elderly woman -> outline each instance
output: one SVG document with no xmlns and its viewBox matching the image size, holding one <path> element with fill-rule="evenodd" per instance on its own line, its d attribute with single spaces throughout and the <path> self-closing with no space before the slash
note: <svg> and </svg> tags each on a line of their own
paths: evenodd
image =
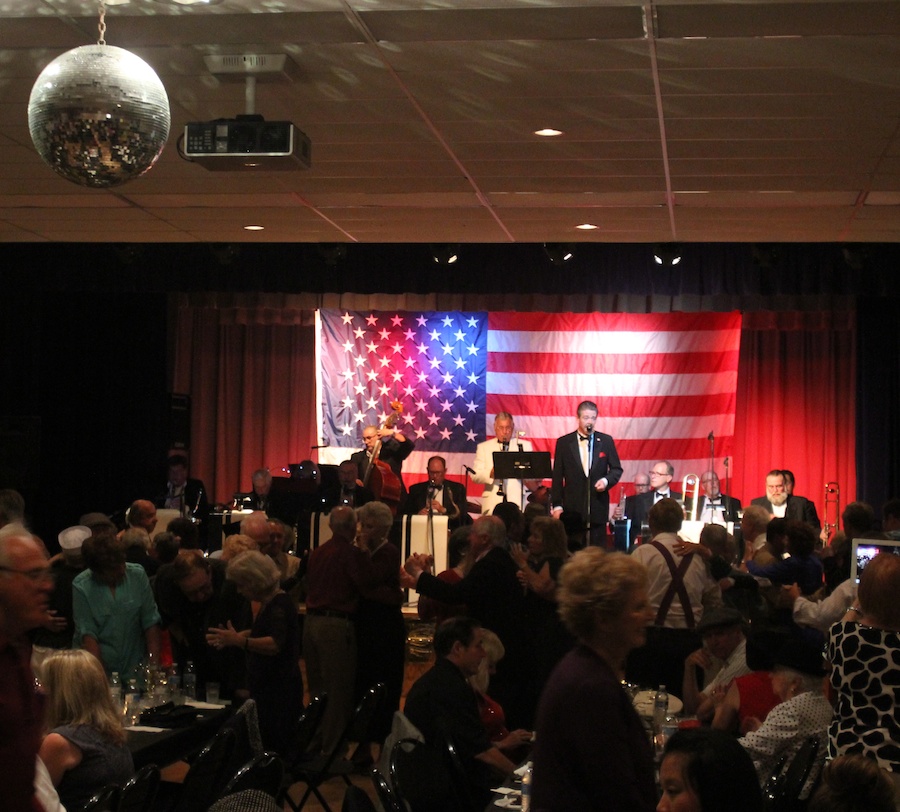
<svg viewBox="0 0 900 812">
<path fill-rule="evenodd" d="M 607 553 L 595 546 L 577 552 L 561 570 L 557 596 L 561 618 L 578 642 L 557 666 L 546 686 L 539 705 L 534 758 L 532 809 L 539 812 L 604 809 L 620 812 L 650 812 L 656 805 L 653 753 L 645 730 L 622 683 L 627 653 L 645 643 L 646 627 L 654 619 L 647 595 L 647 572 L 638 560 L 621 553 Z"/>
<path fill-rule="evenodd" d="M 247 551 L 260 549 L 257 543 L 252 537 L 243 534 L 234 534 L 225 538 L 219 559 L 227 563 L 242 553 Z"/>
<path fill-rule="evenodd" d="M 120 711 L 114 707 L 103 667 L 93 655 L 83 650 L 65 650 L 54 653 L 44 661 L 41 672 L 46 696 L 45 721 L 48 732 L 43 741 L 39 752 L 62 803 L 68 810 L 78 810 L 98 791 L 109 783 L 124 784 L 134 773 L 132 757 L 126 744 Z"/>
<path fill-rule="evenodd" d="M 390 731 L 393 714 L 399 707 L 403 681 L 406 638 L 406 629 L 401 610 L 403 595 L 400 586 L 400 551 L 387 538 L 393 523 L 393 516 L 389 507 L 382 502 L 370 502 L 357 509 L 356 516 L 358 524 L 356 545 L 369 553 L 378 581 L 362 591 L 356 615 L 357 649 L 356 692 L 358 696 L 377 682 L 385 683 L 386 690 L 385 698 L 372 721 L 369 731 L 369 740 L 373 746 L 360 749 L 358 760 L 366 764 L 379 756 L 373 750 L 375 743 L 383 742 Z"/>
<path fill-rule="evenodd" d="M 558 663 L 574 644 L 574 640 L 561 621 L 557 609 L 556 595 L 559 572 L 569 556 L 566 529 L 560 521 L 549 517 L 535 517 L 531 523 L 527 542 L 528 548 L 527 555 L 520 545 L 512 545 L 511 554 L 519 566 L 518 579 L 528 589 L 525 614 L 532 633 L 535 681 L 534 695 L 539 696 L 543 686 Z"/>
<path fill-rule="evenodd" d="M 733 737 L 722 731 L 704 728 L 677 731 L 668 741 L 660 769 L 660 783 L 662 795 L 656 808 L 659 812 L 763 812 L 762 793 L 750 758 Z"/>
<path fill-rule="evenodd" d="M 900 556 L 880 552 L 865 567 L 860 578 L 856 605 L 849 610 L 842 621 L 832 626 L 828 654 L 832 665 L 831 684 L 837 699 L 834 716 L 829 729 L 829 758 L 847 754 L 862 754 L 875 759 L 881 768 L 889 773 L 894 782 L 896 797 L 900 800 L 900 721 L 896 713 L 900 701 L 900 682 L 897 677 L 900 660 L 900 602 L 896 599 L 900 586 Z"/>
<path fill-rule="evenodd" d="M 521 761 L 527 753 L 527 746 L 532 740 L 532 732 L 522 729 L 510 732 L 506 726 L 505 714 L 501 705 L 488 695 L 490 675 L 496 672 L 496 665 L 505 656 L 505 649 L 502 642 L 496 634 L 488 629 L 483 629 L 482 645 L 486 654 L 479 665 L 477 673 L 467 679 L 476 694 L 480 718 L 491 742 L 514 762 Z"/>
<path fill-rule="evenodd" d="M 282 754 L 287 752 L 302 705 L 303 683 L 299 666 L 298 615 L 292 602 L 280 587 L 280 571 L 273 560 L 259 551 L 246 551 L 229 561 L 226 578 L 233 582 L 242 596 L 260 605 L 250 630 L 237 631 L 229 620 L 225 628 L 209 628 L 206 641 L 215 648 L 233 646 L 246 651 L 248 689 L 258 708 L 260 730 L 265 748 Z"/>
<path fill-rule="evenodd" d="M 84 648 L 100 660 L 108 673 L 118 672 L 124 680 L 134 675 L 139 665 L 147 656 L 158 661 L 159 653 L 159 616 L 148 577 L 140 565 L 126 562 L 126 548 L 124 542 L 116 538 L 114 530 L 105 529 L 83 543 L 82 553 L 88 569 L 76 576 L 72 584 L 75 631 L 73 644 Z"/>
<path fill-rule="evenodd" d="M 751 725 L 752 730 L 738 740 L 754 761 L 761 787 L 765 783 L 782 756 L 792 757 L 810 735 L 819 735 L 823 740 L 832 717 L 832 706 L 823 693 L 825 673 L 821 648 L 798 637 L 783 646 L 774 656 L 774 668 L 771 674 L 772 689 L 781 701 L 767 715 L 764 722 Z M 820 749 L 819 760 L 801 797 L 806 797 L 824 762 L 824 749 Z"/>
</svg>

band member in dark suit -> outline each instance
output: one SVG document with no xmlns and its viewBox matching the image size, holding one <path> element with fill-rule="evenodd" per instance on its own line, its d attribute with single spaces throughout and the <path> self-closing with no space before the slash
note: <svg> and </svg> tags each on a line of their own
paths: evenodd
<svg viewBox="0 0 900 812">
<path fill-rule="evenodd" d="M 446 460 L 441 456 L 432 456 L 427 463 L 428 481 L 418 483 L 410 487 L 404 511 L 408 515 L 428 515 L 432 510 L 435 515 L 448 515 L 448 526 L 451 531 L 460 526 L 470 524 L 472 520 L 466 510 L 466 497 L 464 485 L 446 479 Z"/>
<path fill-rule="evenodd" d="M 674 475 L 674 467 L 667 460 L 657 460 L 652 466 L 649 472 L 650 482 L 650 490 L 644 493 L 640 493 L 626 498 L 625 507 L 625 515 L 631 522 L 629 541 L 630 545 L 634 544 L 641 532 L 642 525 L 647 523 L 650 510 L 654 504 L 664 498 L 670 498 L 681 500 L 682 494 L 669 488 Z"/>
<path fill-rule="evenodd" d="M 811 501 L 801 496 L 789 495 L 786 489 L 784 470 L 774 469 L 766 475 L 766 496 L 754 498 L 751 503 L 765 508 L 771 515 L 801 521 L 819 531 L 821 527 L 815 506 Z"/>
<path fill-rule="evenodd" d="M 182 516 L 193 518 L 202 524 L 208 517 L 210 509 L 207 493 L 202 480 L 188 477 L 188 460 L 186 456 L 181 454 L 173 454 L 168 457 L 168 479 L 165 495 L 160 497 L 156 502 L 156 507 L 178 510 Z"/>
<path fill-rule="evenodd" d="M 320 492 L 321 509 L 326 512 L 337 506 L 346 506 L 356 508 L 375 500 L 371 490 L 358 484 L 359 474 L 357 464 L 351 460 L 345 460 L 338 466 L 338 479 L 337 484 L 321 485 Z"/>
<path fill-rule="evenodd" d="M 703 473 L 700 478 L 700 484 L 702 491 L 699 497 L 696 515 L 698 521 L 720 524 L 730 522 L 739 523 L 738 512 L 742 507 L 739 499 L 721 494 L 720 481 L 716 473 L 710 470 Z"/>
<path fill-rule="evenodd" d="M 551 496 L 553 516 L 557 518 L 565 511 L 579 514 L 590 533 L 590 544 L 600 544 L 604 541 L 609 515 L 609 489 L 619 482 L 623 471 L 612 436 L 593 430 L 598 414 L 597 404 L 584 400 L 577 408 L 578 430 L 558 438 L 555 449 Z"/>
<path fill-rule="evenodd" d="M 402 478 L 402 462 L 412 453 L 415 443 L 400 432 L 390 428 L 379 428 L 371 425 L 364 428 L 363 433 L 364 449 L 351 455 L 350 460 L 356 463 L 359 471 L 360 485 L 364 484 L 366 474 L 372 454 L 380 437 L 381 443 L 379 459 L 388 465 L 393 473 L 399 480 L 401 508 L 406 496 L 406 490 Z"/>
</svg>

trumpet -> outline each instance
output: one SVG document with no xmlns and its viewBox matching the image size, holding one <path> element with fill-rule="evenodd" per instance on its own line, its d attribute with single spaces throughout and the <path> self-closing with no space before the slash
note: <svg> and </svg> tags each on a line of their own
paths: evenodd
<svg viewBox="0 0 900 812">
<path fill-rule="evenodd" d="M 840 490 L 839 483 L 832 481 L 826 483 L 824 487 L 824 509 L 823 536 L 823 541 L 827 542 L 831 537 L 840 527 Z M 833 522 L 829 522 L 829 506 L 831 506 L 833 511 Z"/>
<path fill-rule="evenodd" d="M 688 474 L 683 478 L 682 485 L 682 497 L 683 507 L 685 514 L 685 520 L 693 521 L 697 521 L 697 514 L 700 478 L 697 474 Z M 688 501 L 690 497 L 690 510 L 688 510 Z"/>
</svg>

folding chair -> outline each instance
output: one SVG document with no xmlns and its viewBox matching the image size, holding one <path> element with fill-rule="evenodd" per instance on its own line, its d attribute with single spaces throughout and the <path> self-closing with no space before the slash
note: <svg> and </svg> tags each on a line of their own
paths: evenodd
<svg viewBox="0 0 900 812">
<path fill-rule="evenodd" d="M 280 757 L 275 753 L 264 753 L 253 759 L 245 765 L 228 781 L 222 795 L 226 796 L 248 790 L 258 790 L 276 798 L 281 790 L 284 773 L 284 766 Z"/>
<path fill-rule="evenodd" d="M 160 781 L 160 770 L 156 765 L 150 764 L 142 768 L 122 787 L 116 812 L 149 812 L 154 802 Z"/>
<path fill-rule="evenodd" d="M 285 789 L 283 800 L 296 812 L 300 812 L 311 795 L 315 796 L 326 812 L 332 811 L 319 789 L 319 785 L 336 776 L 341 776 L 348 786 L 352 784 L 349 777 L 356 769 L 355 763 L 342 757 L 347 753 L 350 743 L 362 741 L 374 714 L 384 697 L 385 687 L 381 682 L 366 691 L 353 713 L 340 740 L 330 753 L 306 762 L 297 763 L 291 773 L 292 782 L 304 782 L 308 786 L 299 803 L 293 801 Z"/>
</svg>

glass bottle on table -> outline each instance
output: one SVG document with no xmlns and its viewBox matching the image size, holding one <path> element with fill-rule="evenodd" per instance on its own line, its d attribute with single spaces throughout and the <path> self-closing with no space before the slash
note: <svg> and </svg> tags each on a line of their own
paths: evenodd
<svg viewBox="0 0 900 812">
<path fill-rule="evenodd" d="M 182 677 L 182 691 L 186 700 L 192 700 L 196 699 L 196 688 L 197 680 L 193 662 L 192 660 L 187 660 Z"/>
</svg>

